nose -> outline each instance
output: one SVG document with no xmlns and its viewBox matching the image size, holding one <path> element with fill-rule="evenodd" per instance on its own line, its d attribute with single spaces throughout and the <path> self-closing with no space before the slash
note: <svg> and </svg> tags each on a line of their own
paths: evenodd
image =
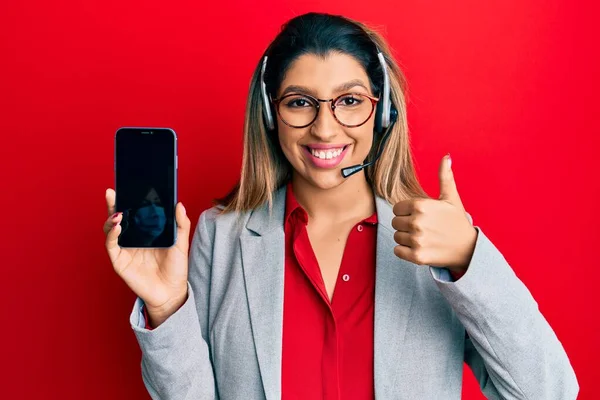
<svg viewBox="0 0 600 400">
<path fill-rule="evenodd" d="M 330 103 L 322 103 L 318 114 L 317 118 L 311 126 L 311 134 L 316 137 L 323 141 L 329 141 L 336 136 L 341 128 L 341 126 L 336 120 L 330 107 Z"/>
</svg>

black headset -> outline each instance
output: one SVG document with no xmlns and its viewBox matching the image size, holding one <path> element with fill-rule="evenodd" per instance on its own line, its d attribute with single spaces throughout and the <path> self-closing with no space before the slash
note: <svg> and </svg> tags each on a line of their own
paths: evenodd
<svg viewBox="0 0 600 400">
<path fill-rule="evenodd" d="M 380 156 L 386 141 L 393 125 L 397 119 L 398 113 L 390 98 L 390 88 L 389 75 L 384 55 L 378 48 L 377 51 L 377 56 L 382 68 L 383 74 L 383 87 L 380 99 L 377 103 L 375 114 L 375 132 L 380 133 L 386 131 L 380 143 L 378 153 L 371 162 L 363 164 L 356 165 L 342 169 L 342 176 L 346 178 L 355 173 L 373 164 Z M 268 130 L 273 131 L 275 128 L 275 122 L 272 104 L 268 95 L 264 78 L 267 64 L 268 56 L 265 56 L 262 61 L 261 74 L 261 90 L 263 105 L 263 114 L 265 123 Z"/>
</svg>

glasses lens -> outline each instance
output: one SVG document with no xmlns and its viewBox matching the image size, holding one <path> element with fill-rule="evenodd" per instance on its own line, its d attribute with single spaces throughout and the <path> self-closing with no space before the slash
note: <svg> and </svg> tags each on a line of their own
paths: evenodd
<svg viewBox="0 0 600 400">
<path fill-rule="evenodd" d="M 339 121 L 341 123 L 348 126 L 357 126 L 363 124 L 368 120 L 372 113 L 374 105 L 368 97 L 360 94 L 352 93 L 354 94 L 345 94 L 336 99 L 334 112 L 336 117 Z"/>
<path fill-rule="evenodd" d="M 317 105 L 314 99 L 298 94 L 291 94 L 293 95 L 286 96 L 282 98 L 279 104 L 279 113 L 282 120 L 287 124 L 294 127 L 302 127 L 311 124 L 317 115 Z"/>
</svg>

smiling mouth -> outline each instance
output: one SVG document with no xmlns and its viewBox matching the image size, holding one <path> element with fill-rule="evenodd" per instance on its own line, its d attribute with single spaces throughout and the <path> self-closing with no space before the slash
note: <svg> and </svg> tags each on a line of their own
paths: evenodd
<svg viewBox="0 0 600 400">
<path fill-rule="evenodd" d="M 349 146 L 347 145 L 338 148 L 320 149 L 314 149 L 308 146 L 304 146 L 313 157 L 323 160 L 327 160 L 334 159 L 340 156 L 343 151 Z"/>
</svg>

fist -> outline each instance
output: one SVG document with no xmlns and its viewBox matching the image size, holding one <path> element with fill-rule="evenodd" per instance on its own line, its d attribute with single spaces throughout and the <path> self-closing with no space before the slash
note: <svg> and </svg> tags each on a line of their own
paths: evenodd
<svg viewBox="0 0 600 400">
<path fill-rule="evenodd" d="M 393 210 L 395 216 L 392 221 L 392 226 L 395 230 L 394 239 L 398 245 L 394 248 L 394 254 L 400 258 L 416 264 L 448 268 L 453 273 L 461 274 L 465 272 L 472 257 L 477 237 L 477 231 L 473 226 L 459 196 L 451 167 L 451 158 L 449 154 L 441 160 L 439 171 L 440 195 L 439 200 L 433 199 L 414 199 L 401 201 L 394 205 Z"/>
</svg>

